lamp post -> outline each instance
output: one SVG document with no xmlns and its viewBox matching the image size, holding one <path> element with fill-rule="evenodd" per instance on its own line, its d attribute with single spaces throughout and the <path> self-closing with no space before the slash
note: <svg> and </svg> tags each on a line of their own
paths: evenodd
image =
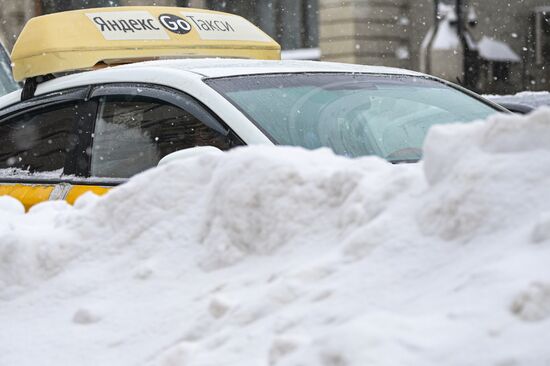
<svg viewBox="0 0 550 366">
<path fill-rule="evenodd" d="M 440 0 L 434 0 L 434 19 L 434 27 L 439 21 L 439 6 Z"/>
<path fill-rule="evenodd" d="M 477 91 L 477 83 L 479 76 L 479 61 L 478 52 L 475 47 L 471 43 L 472 39 L 471 35 L 467 34 L 466 25 L 466 20 L 464 14 L 464 0 L 456 0 L 457 30 L 457 34 L 463 48 L 463 85 L 471 90 Z"/>
<path fill-rule="evenodd" d="M 457 26 L 457 32 L 460 38 L 464 38 L 464 30 L 463 9 L 463 0 L 456 0 L 456 6 Z"/>
<path fill-rule="evenodd" d="M 472 60 L 472 51 L 469 44 L 466 38 L 466 31 L 465 29 L 466 23 L 464 20 L 464 11 L 463 7 L 464 3 L 464 0 L 456 0 L 456 5 L 455 9 L 456 15 L 456 32 L 462 46 L 463 68 L 462 79 L 463 77 L 462 84 L 467 88 L 472 90 L 475 86 L 474 76 L 472 73 L 473 69 Z"/>
</svg>

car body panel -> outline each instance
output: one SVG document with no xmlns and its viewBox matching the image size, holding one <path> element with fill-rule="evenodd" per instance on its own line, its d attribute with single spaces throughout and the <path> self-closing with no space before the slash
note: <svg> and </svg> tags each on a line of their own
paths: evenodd
<svg viewBox="0 0 550 366">
<path fill-rule="evenodd" d="M 77 199 L 81 196 L 86 193 L 92 193 L 100 196 L 106 194 L 112 187 L 99 186 L 95 186 L 75 185 L 70 188 L 65 197 L 59 198 L 57 199 L 62 199 L 66 200 L 70 204 L 74 204 Z"/>
<path fill-rule="evenodd" d="M 418 72 L 390 67 L 361 65 L 332 62 L 285 60 L 276 61 L 270 60 L 217 59 L 211 57 L 206 59 L 193 59 L 171 60 L 151 61 L 120 66 L 119 68 L 124 70 L 143 67 L 156 67 L 196 73 L 206 77 L 225 77 L 245 75 L 277 73 L 320 72 L 339 72 L 354 73 L 352 72 L 375 74 L 387 74 L 417 76 L 428 76 Z"/>
<path fill-rule="evenodd" d="M 98 195 L 106 194 L 113 187 L 86 185 L 73 185 L 65 183 L 53 183 L 39 184 L 2 183 L 0 183 L 0 196 L 7 195 L 17 199 L 22 203 L 26 210 L 28 210 L 35 205 L 45 201 L 58 200 L 64 200 L 73 205 L 77 198 L 88 192 Z"/>
<path fill-rule="evenodd" d="M 15 198 L 23 204 L 26 210 L 39 203 L 49 200 L 52 193 L 56 185 L 28 184 L 13 184 L 7 183 L 5 184 L 0 184 L 0 195 L 7 195 Z"/>
</svg>

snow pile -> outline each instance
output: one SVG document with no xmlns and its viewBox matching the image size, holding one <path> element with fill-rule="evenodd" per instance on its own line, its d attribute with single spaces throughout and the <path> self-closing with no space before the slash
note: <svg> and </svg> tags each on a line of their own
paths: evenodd
<svg viewBox="0 0 550 366">
<path fill-rule="evenodd" d="M 485 97 L 497 103 L 513 103 L 522 104 L 534 108 L 538 108 L 544 106 L 550 106 L 550 92 L 531 92 L 521 92 L 514 95 L 486 95 Z"/>
<path fill-rule="evenodd" d="M 254 147 L 172 163 L 142 174 L 102 198 L 90 195 L 82 197 L 73 208 L 61 202 L 40 204 L 25 215 L 19 202 L 0 197 L 0 365 L 240 365 L 544 365 L 550 362 L 547 334 L 550 327 L 550 110 L 546 108 L 526 117 L 504 115 L 471 124 L 437 127 L 430 131 L 425 148 L 425 163 L 413 165 L 391 165 L 377 158 L 345 159 L 323 150 L 310 152 L 294 148 Z"/>
</svg>

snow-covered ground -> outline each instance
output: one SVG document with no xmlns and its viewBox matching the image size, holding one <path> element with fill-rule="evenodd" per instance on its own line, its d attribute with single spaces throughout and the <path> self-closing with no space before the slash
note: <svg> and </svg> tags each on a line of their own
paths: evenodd
<svg viewBox="0 0 550 366">
<path fill-rule="evenodd" d="M 514 95 L 485 95 L 485 97 L 497 103 L 511 103 L 522 104 L 534 108 L 538 108 L 544 106 L 550 106 L 550 92 L 542 91 L 544 92 L 521 92 Z"/>
<path fill-rule="evenodd" d="M 22 206 L 12 198 L 0 197 L 0 365 L 118 365 L 200 366 L 289 365 L 356 366 L 375 365 L 550 365 L 550 108 L 526 117 L 496 116 L 485 122 L 432 128 L 425 146 L 425 162 L 413 165 L 391 165 L 377 158 L 346 159 L 325 151 L 308 152 L 300 149 L 254 147 L 172 163 L 141 174 L 103 197 L 85 196 L 72 208 L 61 202 L 44 203 L 24 215 Z"/>
</svg>

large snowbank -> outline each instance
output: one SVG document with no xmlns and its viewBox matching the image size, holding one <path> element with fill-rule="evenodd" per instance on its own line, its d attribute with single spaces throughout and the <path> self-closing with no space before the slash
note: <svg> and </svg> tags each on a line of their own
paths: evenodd
<svg viewBox="0 0 550 366">
<path fill-rule="evenodd" d="M 44 203 L 24 214 L 22 206 L 11 198 L 0 197 L 0 365 L 161 365 L 321 365 L 325 366 L 372 365 L 545 365 L 550 363 L 550 143 L 550 108 L 526 117 L 498 115 L 485 122 L 432 128 L 427 139 L 424 164 L 393 166 L 377 158 L 345 159 L 324 151 L 308 152 L 300 149 L 255 147 L 173 163 L 142 174 L 103 197 L 85 196 L 72 208 L 62 202 Z"/>
</svg>

